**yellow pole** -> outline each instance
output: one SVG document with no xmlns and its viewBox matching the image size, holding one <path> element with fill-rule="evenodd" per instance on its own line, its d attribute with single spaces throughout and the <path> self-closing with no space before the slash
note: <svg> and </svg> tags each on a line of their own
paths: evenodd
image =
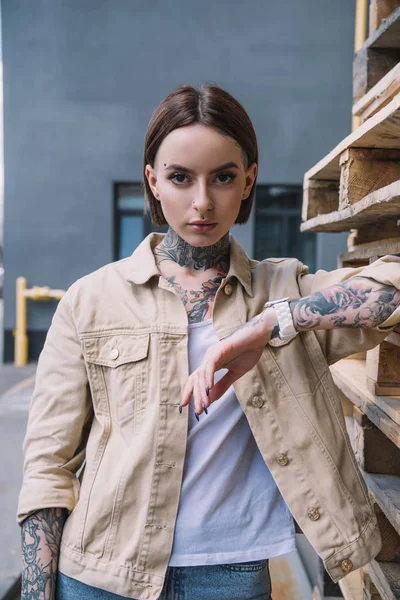
<svg viewBox="0 0 400 600">
<path fill-rule="evenodd" d="M 364 43 L 366 38 L 367 16 L 368 0 L 356 0 L 356 8 L 355 27 L 355 31 L 354 52 L 358 51 Z"/>
<path fill-rule="evenodd" d="M 367 16 L 368 0 L 356 0 L 355 27 L 354 48 L 354 52 L 358 51 L 364 43 L 366 38 Z M 352 121 L 352 131 L 359 127 L 360 123 L 360 116 L 353 116 Z"/>
<path fill-rule="evenodd" d="M 26 278 L 22 277 L 18 277 L 16 281 L 16 322 L 14 354 L 14 363 L 17 368 L 27 364 L 28 352 L 28 340 L 26 332 L 27 300 L 25 294 L 27 286 Z"/>
</svg>

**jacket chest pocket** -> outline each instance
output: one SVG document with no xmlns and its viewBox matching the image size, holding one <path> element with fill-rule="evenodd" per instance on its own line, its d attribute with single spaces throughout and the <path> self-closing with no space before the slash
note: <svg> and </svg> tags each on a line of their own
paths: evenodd
<svg viewBox="0 0 400 600">
<path fill-rule="evenodd" d="M 100 411 L 110 411 L 113 420 L 126 430 L 133 432 L 134 424 L 137 425 L 140 420 L 141 414 L 146 407 L 148 374 L 148 358 L 150 334 L 134 334 L 130 333 L 91 337 L 84 340 L 84 352 L 87 365 L 89 379 L 94 397 L 98 399 L 97 406 Z"/>
</svg>

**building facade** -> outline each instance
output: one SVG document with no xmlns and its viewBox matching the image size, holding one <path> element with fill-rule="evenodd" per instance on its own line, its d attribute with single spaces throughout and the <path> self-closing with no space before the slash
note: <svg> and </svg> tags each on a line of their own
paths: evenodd
<svg viewBox="0 0 400 600">
<path fill-rule="evenodd" d="M 4 98 L 4 285 L 3 362 L 14 361 L 15 285 L 17 276 L 26 276 L 29 288 L 34 285 L 66 289 L 73 281 L 111 261 L 130 254 L 138 242 L 151 230 L 151 223 L 143 217 L 142 152 L 147 123 L 160 101 L 178 85 L 214 82 L 233 94 L 244 106 L 253 122 L 259 142 L 259 169 L 256 202 L 250 222 L 231 231 L 252 257 L 295 255 L 314 268 L 336 269 L 336 255 L 345 249 L 345 234 L 299 234 L 303 173 L 350 131 L 354 5 L 346 0 L 320 0 L 242 3 L 229 0 L 193 2 L 182 0 L 144 2 L 140 0 L 86 0 L 79 2 L 52 0 L 2 0 L 2 19 Z M 56 302 L 28 302 L 29 360 L 38 359 Z"/>
</svg>

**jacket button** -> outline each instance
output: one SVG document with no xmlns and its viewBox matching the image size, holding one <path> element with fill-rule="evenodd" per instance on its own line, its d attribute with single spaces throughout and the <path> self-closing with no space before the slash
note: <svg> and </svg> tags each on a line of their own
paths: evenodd
<svg viewBox="0 0 400 600">
<path fill-rule="evenodd" d="M 351 560 L 349 559 L 344 559 L 341 564 L 341 567 L 343 571 L 348 572 L 353 568 L 353 564 Z"/>
<path fill-rule="evenodd" d="M 264 403 L 264 401 L 261 397 L 257 396 L 255 396 L 252 401 L 253 406 L 254 406 L 258 408 L 262 407 Z"/>
<path fill-rule="evenodd" d="M 315 521 L 319 519 L 320 517 L 320 513 L 318 509 L 319 508 L 310 508 L 308 511 L 308 516 L 311 520 Z"/>
<path fill-rule="evenodd" d="M 117 359 L 119 355 L 119 352 L 117 348 L 113 348 L 110 353 L 109 357 L 113 360 Z"/>
<path fill-rule="evenodd" d="M 226 284 L 224 287 L 224 291 L 225 295 L 230 296 L 232 293 L 233 289 L 231 285 L 230 284 Z"/>
<path fill-rule="evenodd" d="M 285 466 L 288 464 L 289 460 L 286 454 L 285 454 L 282 453 L 277 455 L 276 460 L 280 466 Z"/>
</svg>

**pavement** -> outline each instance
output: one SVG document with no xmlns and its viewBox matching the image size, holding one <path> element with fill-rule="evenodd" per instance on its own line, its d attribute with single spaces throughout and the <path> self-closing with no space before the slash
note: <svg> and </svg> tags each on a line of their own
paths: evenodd
<svg viewBox="0 0 400 600">
<path fill-rule="evenodd" d="M 19 577 L 21 570 L 20 528 L 16 522 L 16 516 L 18 497 L 22 481 L 22 468 L 23 462 L 22 445 L 25 434 L 30 400 L 33 390 L 37 363 L 30 363 L 26 366 L 17 368 L 12 364 L 0 364 L 0 508 L 0 600 L 4 597 Z M 2 330 L 2 308 L 0 304 L 0 333 Z"/>
</svg>

